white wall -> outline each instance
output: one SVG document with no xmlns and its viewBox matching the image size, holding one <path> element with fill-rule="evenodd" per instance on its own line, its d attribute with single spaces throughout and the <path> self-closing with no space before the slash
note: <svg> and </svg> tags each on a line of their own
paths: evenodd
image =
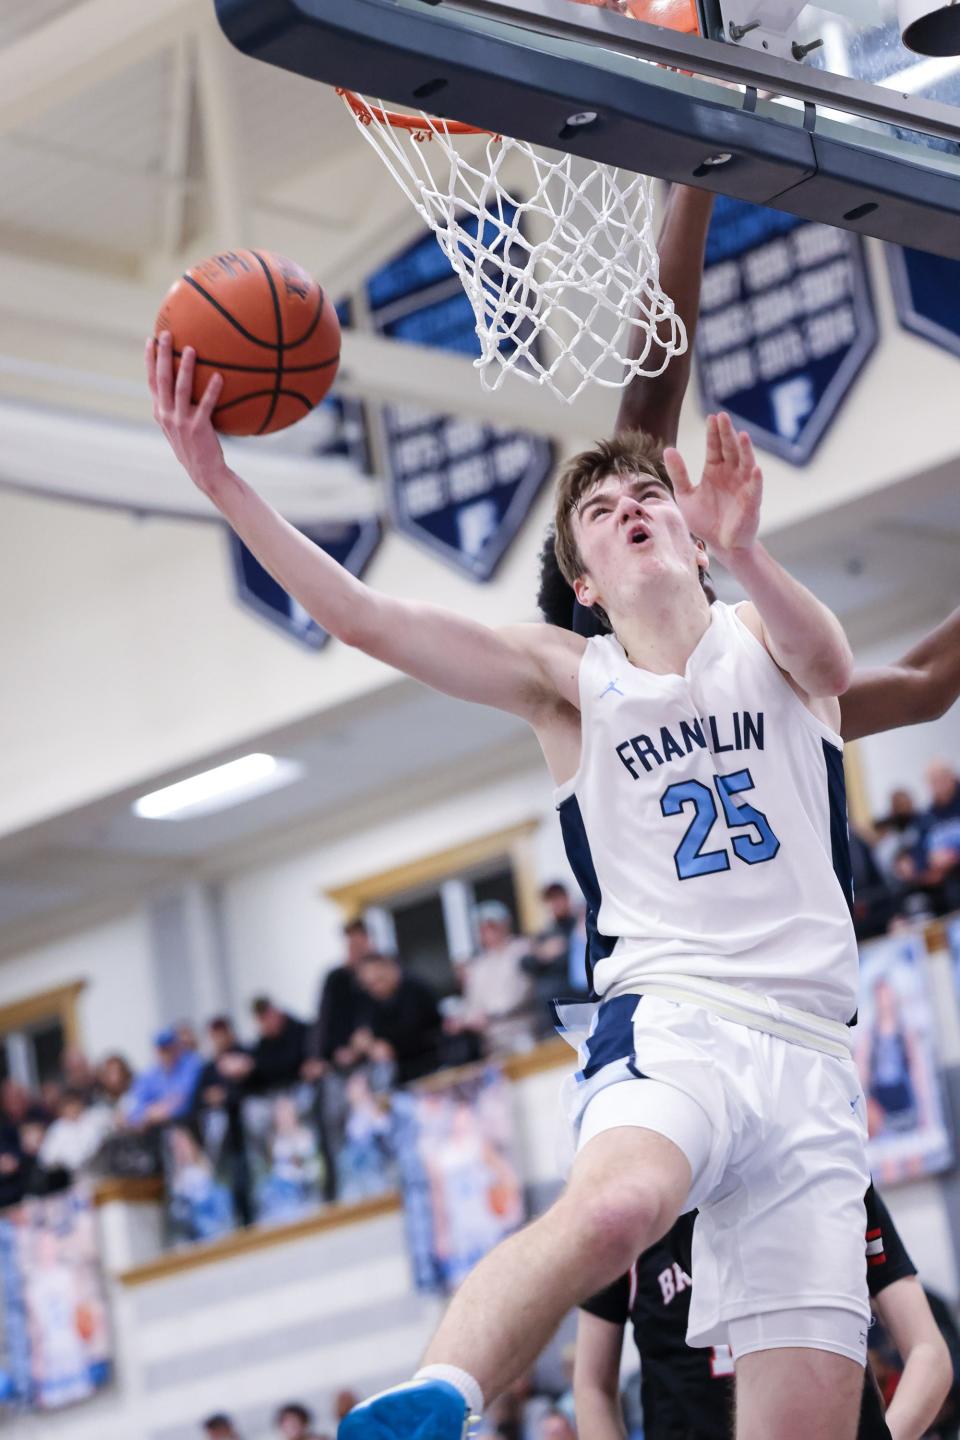
<svg viewBox="0 0 960 1440">
<path fill-rule="evenodd" d="M 233 999 L 242 1015 L 251 997 L 266 987 L 279 1002 L 304 1015 L 314 1010 L 320 975 L 341 957 L 341 912 L 321 892 L 531 819 L 539 820 L 534 849 L 539 881 L 569 877 L 547 772 L 538 767 L 476 790 L 469 790 L 411 813 L 403 812 L 327 845 L 313 848 L 263 867 L 238 873 L 223 886 L 224 922 L 233 980 Z"/>
<path fill-rule="evenodd" d="M 151 949 L 146 913 L 141 910 L 74 934 L 68 938 L 6 959 L 0 965 L 0 1005 L 11 1004 L 49 989 L 79 981 L 87 982 L 79 1000 L 80 1040 L 89 1055 L 96 1058 L 112 1050 L 123 1052 L 134 1067 L 147 1062 L 151 1053 L 150 1039 L 157 1022 Z"/>
<path fill-rule="evenodd" d="M 917 802 L 923 806 L 930 802 L 923 774 L 931 759 L 941 756 L 960 768 L 960 704 L 956 704 L 945 716 L 934 722 L 866 738 L 860 744 L 865 780 L 874 817 L 887 813 L 891 790 L 904 786 L 912 791 Z M 907 652 L 928 630 L 944 618 L 944 612 L 931 617 L 929 625 L 919 625 L 876 644 L 857 649 L 856 664 L 864 667 L 889 664 Z"/>
</svg>

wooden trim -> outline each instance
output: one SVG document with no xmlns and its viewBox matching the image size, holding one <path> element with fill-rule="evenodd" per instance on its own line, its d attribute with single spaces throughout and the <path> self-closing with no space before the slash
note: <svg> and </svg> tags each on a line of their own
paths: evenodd
<svg viewBox="0 0 960 1440">
<path fill-rule="evenodd" d="M 325 889 L 325 895 L 341 908 L 347 920 L 356 918 L 368 907 L 403 893 L 437 883 L 501 855 L 513 865 L 521 925 L 535 929 L 539 923 L 539 897 L 536 903 L 536 913 L 531 916 L 530 891 L 536 888 L 536 879 L 532 867 L 532 838 L 539 827 L 540 820 L 528 821 L 421 857 L 393 868 L 368 875 L 344 885 Z"/>
<path fill-rule="evenodd" d="M 858 742 L 854 741 L 845 744 L 843 758 L 848 813 L 850 821 L 861 831 L 865 831 L 868 836 L 873 835 L 873 817 L 868 795 L 862 752 Z"/>
<path fill-rule="evenodd" d="M 142 1177 L 112 1177 L 108 1176 L 98 1182 L 94 1191 L 93 1198 L 94 1205 L 99 1207 L 116 1202 L 127 1204 L 158 1203 L 162 1201 L 164 1193 L 164 1186 L 162 1178 L 158 1176 Z"/>
<path fill-rule="evenodd" d="M 542 1042 L 530 1051 L 509 1056 L 503 1062 L 503 1070 L 506 1077 L 513 1082 L 519 1081 L 544 1072 L 576 1063 L 577 1057 L 576 1051 L 561 1036 L 555 1036 Z"/>
<path fill-rule="evenodd" d="M 117 1277 L 124 1286 L 133 1287 L 229 1259 L 241 1257 L 268 1248 L 400 1211 L 403 1203 L 398 1192 L 389 1193 L 353 1204 L 332 1205 L 302 1220 L 281 1226 L 240 1230 L 217 1241 L 166 1254 L 122 1273 Z"/>
<path fill-rule="evenodd" d="M 0 1035 L 49 1019 L 58 1019 L 63 1028 L 67 1045 L 80 1045 L 80 1033 L 77 1001 L 87 982 L 79 980 L 0 1006 Z"/>
</svg>

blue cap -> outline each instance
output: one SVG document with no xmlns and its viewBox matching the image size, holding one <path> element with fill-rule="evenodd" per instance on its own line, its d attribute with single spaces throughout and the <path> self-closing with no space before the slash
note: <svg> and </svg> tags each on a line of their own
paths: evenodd
<svg viewBox="0 0 960 1440">
<path fill-rule="evenodd" d="M 158 1048 L 167 1048 L 176 1044 L 177 1040 L 177 1035 L 176 1030 L 172 1027 L 168 1027 L 161 1030 L 155 1034 L 153 1044 Z"/>
</svg>

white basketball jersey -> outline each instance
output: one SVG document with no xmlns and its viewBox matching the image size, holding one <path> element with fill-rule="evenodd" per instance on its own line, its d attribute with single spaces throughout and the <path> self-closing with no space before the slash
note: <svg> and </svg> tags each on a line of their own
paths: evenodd
<svg viewBox="0 0 960 1440">
<path fill-rule="evenodd" d="M 809 711 L 732 608 L 718 602 L 711 607 L 711 622 L 681 675 L 659 675 L 633 666 L 612 634 L 589 639 L 578 671 L 583 736 L 579 771 L 555 793 L 568 857 L 587 900 L 588 958 L 598 996 L 643 989 L 643 978 L 698 977 L 727 983 L 845 1024 L 855 1015 L 857 995 L 857 951 L 850 913 L 851 888 L 841 738 Z"/>
</svg>

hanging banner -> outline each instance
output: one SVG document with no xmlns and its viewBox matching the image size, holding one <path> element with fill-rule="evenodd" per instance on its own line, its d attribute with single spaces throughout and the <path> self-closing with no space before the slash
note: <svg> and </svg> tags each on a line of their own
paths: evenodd
<svg viewBox="0 0 960 1440">
<path fill-rule="evenodd" d="M 960 262 L 920 251 L 887 244 L 885 248 L 897 315 L 902 328 L 931 341 L 956 356 L 960 356 Z"/>
<path fill-rule="evenodd" d="M 519 531 L 555 462 L 550 442 L 522 431 L 508 430 L 464 417 L 430 412 L 410 405 L 385 405 L 383 415 L 391 515 L 397 529 L 479 582 L 487 582 Z M 470 301 L 431 232 L 379 270 L 367 283 L 367 302 L 374 330 L 383 335 L 473 356 L 480 353 Z"/>
<path fill-rule="evenodd" d="M 293 639 L 313 650 L 320 650 L 331 637 L 310 615 L 260 564 L 239 538 L 228 531 L 237 597 L 243 604 Z M 380 540 L 381 528 L 378 520 L 369 520 L 345 526 L 333 532 L 328 529 L 301 531 L 358 579 L 363 574 Z"/>
<path fill-rule="evenodd" d="M 0 1221 L 0 1283 L 3 1301 L 3 1328 L 0 1361 L 1 1403 L 13 1409 L 54 1410 L 87 1399 L 110 1381 L 112 1366 L 112 1350 L 94 1209 L 86 1188 L 78 1187 L 45 1198 L 31 1198 L 4 1213 Z"/>
<path fill-rule="evenodd" d="M 876 342 L 876 324 L 861 239 L 851 233 L 718 195 L 707 241 L 700 320 L 696 343 L 697 372 L 704 406 L 709 412 L 724 410 L 760 446 L 797 465 L 805 464 L 826 432 Z"/>
<path fill-rule="evenodd" d="M 271 448 L 282 454 L 310 458 L 339 457 L 351 460 L 365 476 L 372 471 L 365 409 L 361 401 L 339 397 L 335 391 L 299 423 L 270 437 L 257 437 L 254 443 L 262 450 Z M 238 601 L 297 642 L 313 650 L 321 650 L 331 637 L 261 565 L 233 532 L 229 532 L 230 555 Z M 358 579 L 363 574 L 382 536 L 379 520 L 369 520 L 301 531 Z M 336 307 L 341 326 L 347 328 L 351 323 L 351 305 L 345 300 Z"/>
<path fill-rule="evenodd" d="M 923 934 L 904 933 L 869 942 L 860 948 L 860 988 L 855 1055 L 867 1106 L 868 1158 L 872 1174 L 879 1187 L 943 1171 L 953 1163 L 953 1147 L 936 1044 L 933 1003 L 927 972 L 927 951 Z"/>
<path fill-rule="evenodd" d="M 479 1260 L 524 1221 L 524 1201 L 515 1161 L 510 1091 L 499 1068 L 489 1066 L 458 1071 L 396 1094 L 393 1103 L 396 1148 L 403 1192 L 407 1235 L 416 1287 L 429 1293 L 450 1294 Z"/>
</svg>

